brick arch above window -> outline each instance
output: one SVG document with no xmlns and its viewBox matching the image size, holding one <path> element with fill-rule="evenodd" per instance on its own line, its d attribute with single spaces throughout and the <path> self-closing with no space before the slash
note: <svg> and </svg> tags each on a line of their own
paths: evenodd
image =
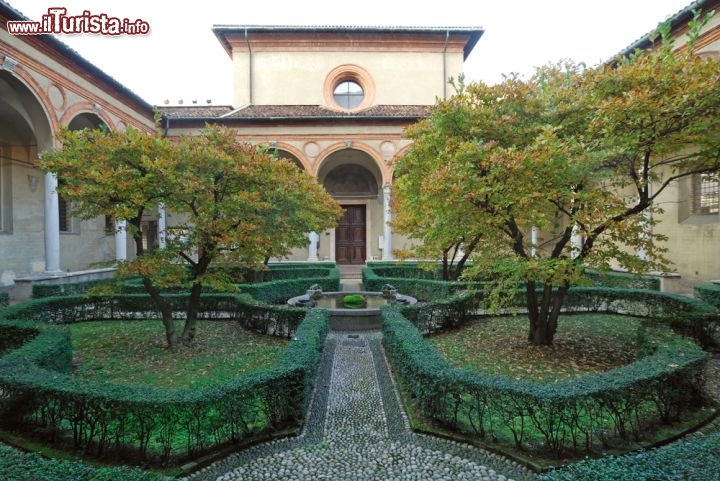
<svg viewBox="0 0 720 481">
<path fill-rule="evenodd" d="M 370 74 L 360 66 L 352 64 L 346 64 L 337 67 L 330 71 L 326 77 L 323 87 L 323 96 L 327 107 L 334 110 L 349 112 L 354 112 L 363 110 L 373 105 L 375 93 L 375 84 Z M 347 85 L 349 87 L 353 84 L 359 86 L 362 91 L 362 98 L 357 104 L 350 108 L 346 108 L 337 101 L 335 97 L 336 88 Z"/>
</svg>

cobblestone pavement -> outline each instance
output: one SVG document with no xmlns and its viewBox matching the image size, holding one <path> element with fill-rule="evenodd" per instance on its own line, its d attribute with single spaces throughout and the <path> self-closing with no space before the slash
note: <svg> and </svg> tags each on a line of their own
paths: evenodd
<svg viewBox="0 0 720 481">
<path fill-rule="evenodd" d="M 529 480 L 534 478 L 528 470 L 504 458 L 470 446 L 411 433 L 406 415 L 401 407 L 380 342 L 381 333 L 366 332 L 357 334 L 330 333 L 326 342 L 317 383 L 305 429 L 299 437 L 262 444 L 234 454 L 203 469 L 185 479 L 189 481 L 269 480 L 308 481 L 312 480 L 355 481 L 463 480 L 484 481 Z"/>
</svg>

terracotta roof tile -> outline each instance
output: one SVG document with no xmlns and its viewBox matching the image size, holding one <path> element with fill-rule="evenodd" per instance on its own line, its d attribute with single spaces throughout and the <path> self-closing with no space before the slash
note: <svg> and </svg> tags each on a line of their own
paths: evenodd
<svg viewBox="0 0 720 481">
<path fill-rule="evenodd" d="M 194 105 L 190 106 L 171 106 L 167 107 L 158 105 L 157 110 L 161 113 L 170 118 L 177 118 L 210 119 L 217 118 L 232 111 L 233 110 L 231 106 L 209 105 L 201 106 Z"/>
<path fill-rule="evenodd" d="M 158 107 L 159 111 L 170 118 L 179 119 L 219 119 L 272 120 L 333 119 L 415 119 L 427 116 L 432 106 L 422 105 L 377 105 L 361 111 L 353 112 L 338 111 L 315 105 L 252 105 L 233 110 L 228 106 L 216 106 Z"/>
</svg>

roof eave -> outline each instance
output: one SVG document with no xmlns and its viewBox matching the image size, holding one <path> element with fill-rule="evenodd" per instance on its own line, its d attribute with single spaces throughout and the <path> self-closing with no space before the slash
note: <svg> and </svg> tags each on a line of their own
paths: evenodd
<svg viewBox="0 0 720 481">
<path fill-rule="evenodd" d="M 83 69 L 87 71 L 95 78 L 97 78 L 122 95 L 132 102 L 152 118 L 153 112 L 153 106 L 131 90 L 87 60 L 70 47 L 53 36 L 45 34 L 46 35 L 36 35 L 32 37 L 46 44 L 53 50 L 70 59 Z M 0 0 L 0 11 L 10 19 L 15 20 L 26 21 L 31 20 L 13 7 L 2 0 Z"/>
<path fill-rule="evenodd" d="M 233 33 L 246 35 L 250 33 L 267 32 L 300 33 L 318 31 L 332 33 L 362 33 L 366 34 L 387 33 L 402 33 L 465 34 L 469 36 L 463 51 L 465 60 L 469 56 L 477 43 L 484 33 L 484 29 L 478 26 L 464 27 L 405 27 L 401 26 L 393 27 L 371 26 L 275 26 L 250 25 L 214 25 L 212 28 L 213 32 L 230 57 L 233 49 L 227 39 L 227 35 Z"/>
<path fill-rule="evenodd" d="M 227 122 L 231 121 L 240 122 L 265 122 L 294 121 L 298 122 L 303 121 L 375 121 L 383 120 L 386 121 L 390 120 L 399 121 L 416 121 L 425 117 L 424 115 L 415 115 L 413 116 L 310 116 L 296 117 L 280 116 L 258 117 L 178 117 L 166 116 L 171 121 L 193 121 L 216 122 Z"/>
<path fill-rule="evenodd" d="M 678 12 L 667 19 L 666 21 L 670 22 L 671 32 L 680 27 L 685 25 L 692 20 L 694 14 L 694 10 L 699 8 L 703 10 L 706 10 L 720 3 L 720 0 L 696 0 Z M 655 28 L 647 33 L 617 54 L 617 57 L 627 57 L 637 50 L 644 50 L 653 46 L 654 40 Z"/>
</svg>

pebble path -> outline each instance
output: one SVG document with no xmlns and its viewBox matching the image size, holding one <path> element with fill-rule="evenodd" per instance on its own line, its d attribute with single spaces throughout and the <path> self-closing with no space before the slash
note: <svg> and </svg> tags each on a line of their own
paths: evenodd
<svg viewBox="0 0 720 481">
<path fill-rule="evenodd" d="M 349 333 L 331 332 L 327 337 L 317 382 L 304 431 L 297 437 L 261 444 L 234 454 L 183 479 L 187 481 L 258 481 L 265 480 L 308 481 L 321 480 L 344 481 L 464 481 L 523 481 L 535 478 L 527 469 L 502 457 L 471 446 L 413 433 L 400 403 L 381 345 L 381 334 L 377 332 Z"/>
</svg>

